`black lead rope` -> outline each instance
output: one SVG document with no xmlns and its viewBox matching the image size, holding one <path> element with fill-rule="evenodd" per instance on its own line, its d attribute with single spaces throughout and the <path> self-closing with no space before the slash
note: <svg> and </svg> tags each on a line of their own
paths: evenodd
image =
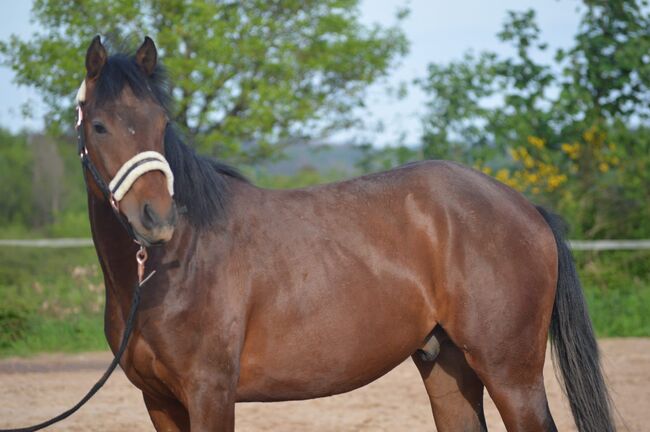
<svg viewBox="0 0 650 432">
<path fill-rule="evenodd" d="M 66 411 L 44 422 L 32 426 L 13 429 L 0 429 L 0 432 L 30 432 L 40 430 L 59 422 L 65 419 L 77 411 L 96 394 L 109 378 L 118 365 L 125 350 L 133 330 L 136 314 L 140 301 L 140 291 L 143 285 L 155 274 L 155 269 L 143 280 L 144 265 L 146 258 L 146 251 L 142 246 L 136 257 L 138 264 L 138 280 L 136 284 L 132 301 L 123 336 L 118 350 L 113 360 L 103 375 L 78 403 Z M 110 204 L 116 216 L 131 238 L 137 241 L 130 225 L 120 213 L 118 208 L 113 202 L 113 198 L 110 189 L 88 156 L 84 141 L 83 127 L 79 121 L 78 128 L 78 152 L 84 169 L 89 171 L 105 198 Z M 86 181 L 86 188 L 90 187 Z"/>
<path fill-rule="evenodd" d="M 136 314 L 140 301 L 140 289 L 150 278 L 156 272 L 154 271 L 140 283 L 136 284 L 127 322 L 120 346 L 113 360 L 103 375 L 79 402 L 71 408 L 53 418 L 39 424 L 27 427 L 12 429 L 0 429 L 0 432 L 30 432 L 40 430 L 65 419 L 81 408 L 87 401 L 91 399 L 106 382 L 118 365 L 123 354 L 126 348 L 133 329 Z"/>
</svg>

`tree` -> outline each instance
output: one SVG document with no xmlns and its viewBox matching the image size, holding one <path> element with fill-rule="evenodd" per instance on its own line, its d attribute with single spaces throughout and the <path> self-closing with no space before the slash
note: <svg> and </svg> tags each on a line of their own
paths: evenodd
<svg viewBox="0 0 650 432">
<path fill-rule="evenodd" d="M 569 49 L 556 51 L 553 64 L 540 63 L 536 54 L 548 49 L 541 39 L 534 11 L 509 12 L 499 37 L 501 41 L 512 44 L 515 54 L 508 58 L 493 53 L 466 54 L 463 60 L 446 65 L 433 64 L 429 68 L 429 75 L 419 83 L 430 96 L 423 140 L 423 152 L 430 156 L 442 156 L 468 163 L 533 196 L 536 201 L 549 204 L 570 216 L 578 232 L 588 237 L 649 235 L 650 226 L 647 222 L 649 178 L 644 171 L 650 164 L 647 141 L 650 115 L 650 18 L 647 1 L 631 0 L 598 1 L 583 0 L 582 16 L 573 44 Z"/>
<path fill-rule="evenodd" d="M 64 181 L 64 163 L 58 151 L 56 143 L 51 138 L 41 135 L 30 135 L 29 140 L 33 155 L 32 180 L 33 213 L 31 218 L 32 225 L 39 226 L 43 226 L 52 222 L 62 209 L 62 200 Z"/>
<path fill-rule="evenodd" d="M 33 156 L 31 150 L 28 146 L 25 134 L 14 135 L 7 131 L 0 128 L 0 194 L 3 198 L 0 202 L 0 225 L 18 225 L 31 221 L 33 211 L 32 190 L 32 164 Z"/>
<path fill-rule="evenodd" d="M 650 23 L 647 0 L 623 0 L 609 1 L 583 0 L 586 8 L 580 23 L 574 46 L 567 50 L 559 50 L 556 55 L 557 62 L 563 66 L 561 82 L 561 92 L 557 108 L 565 113 L 568 124 L 584 117 L 585 123 L 618 118 L 626 120 L 633 116 L 645 120 L 650 118 Z"/>
<path fill-rule="evenodd" d="M 509 12 L 503 28 L 498 34 L 499 40 L 512 44 L 517 56 L 513 58 L 500 58 L 493 52 L 466 53 L 461 60 L 445 65 L 431 64 L 426 78 L 419 81 L 420 86 L 432 97 L 428 103 L 429 111 L 424 124 L 423 145 L 425 156 L 460 159 L 469 164 L 498 156 L 515 143 L 519 143 L 531 134 L 546 136 L 551 132 L 547 114 L 544 108 L 548 107 L 548 90 L 555 80 L 548 66 L 537 63 L 533 58 L 536 50 L 545 52 L 547 45 L 539 41 L 540 31 L 535 21 L 535 12 L 531 10 L 522 13 Z"/>
<path fill-rule="evenodd" d="M 72 99 L 83 77 L 83 56 L 88 43 L 99 32 L 115 45 L 136 47 L 146 34 L 154 38 L 171 77 L 173 95 L 176 102 L 175 119 L 191 140 L 202 150 L 217 156 L 252 160 L 271 156 L 284 144 L 349 125 L 354 121 L 352 111 L 363 104 L 364 89 L 387 74 L 394 62 L 407 52 L 407 40 L 398 25 L 407 12 L 398 12 L 396 25 L 390 27 L 368 26 L 360 22 L 359 0 L 239 0 L 117 0 L 108 2 L 101 0 L 35 0 L 32 13 L 41 30 L 26 40 L 14 36 L 0 44 L 1 63 L 14 69 L 17 83 L 35 87 L 42 95 L 48 110 L 48 123 L 61 129 L 62 125 L 73 123 Z"/>
</svg>

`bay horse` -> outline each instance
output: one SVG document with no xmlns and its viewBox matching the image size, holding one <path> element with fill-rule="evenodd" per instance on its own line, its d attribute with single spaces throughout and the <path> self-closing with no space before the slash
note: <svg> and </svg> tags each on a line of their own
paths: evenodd
<svg viewBox="0 0 650 432">
<path fill-rule="evenodd" d="M 122 166 L 142 153 L 155 154 L 162 166 L 137 175 L 118 202 L 103 197 L 94 178 L 85 170 L 92 233 L 106 286 L 105 334 L 113 352 L 120 344 L 136 277 L 136 264 L 131 258 L 138 248 L 115 216 L 110 203 L 126 218 L 136 238 L 149 249 L 148 267 L 157 271 L 143 292 L 135 327 L 120 365 L 131 382 L 141 390 L 151 419 L 158 431 L 234 431 L 235 402 L 301 400 L 348 392 L 377 379 L 411 356 L 422 377 L 438 431 L 486 431 L 482 393 L 488 391 L 509 431 L 556 431 L 547 401 L 542 373 L 549 331 L 575 421 L 580 432 L 614 431 L 609 399 L 600 368 L 598 349 L 576 271 L 563 237 L 563 225 L 557 217 L 529 203 L 521 194 L 483 174 L 449 161 L 425 161 L 343 182 L 295 190 L 268 190 L 253 186 L 232 167 L 195 154 L 170 122 L 169 94 L 154 42 L 147 37 L 134 55 L 116 54 L 109 57 L 98 35 L 87 48 L 85 80 L 79 97 L 80 125 L 89 156 L 103 179 L 113 179 Z"/>
</svg>

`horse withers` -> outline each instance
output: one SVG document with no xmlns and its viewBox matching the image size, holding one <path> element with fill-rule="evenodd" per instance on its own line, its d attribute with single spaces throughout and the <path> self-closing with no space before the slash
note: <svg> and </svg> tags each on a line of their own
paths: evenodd
<svg viewBox="0 0 650 432">
<path fill-rule="evenodd" d="M 112 211 L 112 204 L 126 219 L 136 238 L 149 247 L 148 268 L 157 270 L 144 291 L 133 335 L 120 365 L 132 383 L 142 390 L 153 425 L 160 431 L 233 431 L 235 402 L 309 399 L 349 391 L 371 382 L 412 356 L 426 386 L 438 431 L 484 431 L 483 392 L 486 387 L 509 431 L 556 431 L 548 406 L 542 374 L 549 328 L 573 413 L 580 432 L 614 431 L 598 358 L 598 350 L 574 267 L 557 218 L 529 203 L 521 194 L 480 173 L 452 162 L 426 161 L 338 183 L 302 189 L 277 191 L 255 187 L 229 166 L 197 155 L 184 143 L 171 122 L 165 81 L 154 44 L 148 37 L 133 56 L 118 54 L 109 57 L 97 36 L 88 48 L 83 95 L 80 105 L 81 129 L 89 156 L 104 179 L 117 178 L 121 167 L 134 165 L 142 153 L 155 154 L 161 165 L 135 175 L 119 202 L 103 196 L 89 176 L 88 203 L 93 236 L 106 284 L 105 332 L 114 352 L 122 336 L 137 272 L 132 257 L 137 248 Z"/>
</svg>

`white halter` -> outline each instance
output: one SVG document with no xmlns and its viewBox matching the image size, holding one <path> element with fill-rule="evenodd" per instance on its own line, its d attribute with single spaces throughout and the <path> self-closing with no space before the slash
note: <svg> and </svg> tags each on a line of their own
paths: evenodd
<svg viewBox="0 0 650 432">
<path fill-rule="evenodd" d="M 116 201 L 120 201 L 139 177 L 150 171 L 158 170 L 163 172 L 167 180 L 167 186 L 170 196 L 174 196 L 173 184 L 174 178 L 170 166 L 162 154 L 154 151 L 146 151 L 137 154 L 123 164 L 109 184 L 109 188 Z"/>
<path fill-rule="evenodd" d="M 148 172 L 156 170 L 162 171 L 166 178 L 167 188 L 170 196 L 174 196 L 174 190 L 173 186 L 174 178 L 173 174 L 168 162 L 163 155 L 155 151 L 145 151 L 137 154 L 123 164 L 109 184 L 109 188 L 111 195 L 111 199 L 115 201 L 115 206 L 124 197 L 138 178 Z M 77 126 L 81 125 L 82 117 L 81 105 L 86 99 L 86 84 L 84 79 L 76 95 L 78 118 Z"/>
</svg>

